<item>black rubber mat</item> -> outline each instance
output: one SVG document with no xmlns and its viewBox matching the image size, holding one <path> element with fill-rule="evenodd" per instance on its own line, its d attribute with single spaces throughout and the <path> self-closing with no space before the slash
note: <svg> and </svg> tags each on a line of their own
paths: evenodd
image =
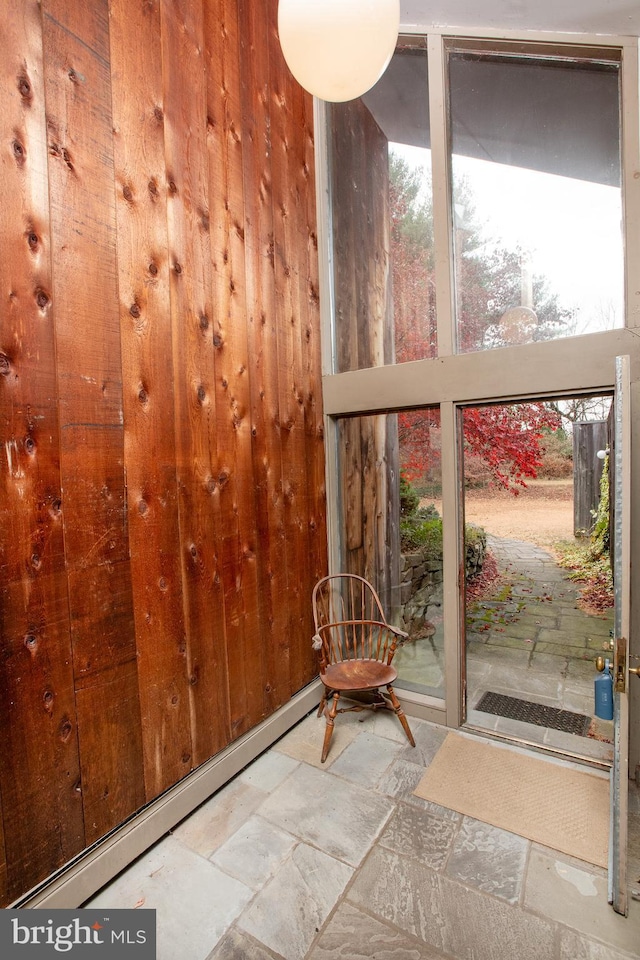
<svg viewBox="0 0 640 960">
<path fill-rule="evenodd" d="M 485 692 L 474 709 L 492 714 L 566 732 L 580 736 L 587 736 L 592 721 L 590 716 L 539 704 L 513 697 L 490 692 Z"/>
</svg>

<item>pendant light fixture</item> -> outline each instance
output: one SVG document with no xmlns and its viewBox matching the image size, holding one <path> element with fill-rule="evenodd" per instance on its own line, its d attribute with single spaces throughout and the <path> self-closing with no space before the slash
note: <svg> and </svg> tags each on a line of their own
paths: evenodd
<svg viewBox="0 0 640 960">
<path fill-rule="evenodd" d="M 400 17 L 400 0 L 279 0 L 278 13 L 278 31 L 283 54 L 289 69 L 301 86 L 318 98 L 332 102 L 340 102 L 355 99 L 371 88 L 383 74 L 393 54 L 398 36 Z"/>
</svg>

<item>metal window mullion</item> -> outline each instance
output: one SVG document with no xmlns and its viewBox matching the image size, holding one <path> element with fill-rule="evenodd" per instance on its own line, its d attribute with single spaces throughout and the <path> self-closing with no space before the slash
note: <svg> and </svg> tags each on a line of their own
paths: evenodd
<svg viewBox="0 0 640 960">
<path fill-rule="evenodd" d="M 316 224 L 320 299 L 321 353 L 322 375 L 330 375 L 336 372 L 336 338 L 333 321 L 334 307 L 333 243 L 333 223 L 331 201 L 331 180 L 332 160 L 328 140 L 329 135 L 328 104 L 314 96 L 313 101 L 314 131 L 314 145 L 317 223 Z"/>
<path fill-rule="evenodd" d="M 455 317 L 453 271 L 453 245 L 451 207 L 450 168 L 446 71 L 446 53 L 442 37 L 431 33 L 428 37 L 428 58 L 430 137 L 431 146 L 434 244 L 434 264 L 436 299 L 437 337 L 437 352 L 439 357 L 450 356 L 455 352 Z"/>
<path fill-rule="evenodd" d="M 314 97 L 314 142 L 318 253 L 318 271 L 320 298 L 321 356 L 323 383 L 322 394 L 326 377 L 335 373 L 335 333 L 333 320 L 334 306 L 333 238 L 330 183 L 331 179 L 331 161 L 328 139 L 327 104 Z M 328 572 L 333 573 L 339 571 L 341 550 L 340 535 L 340 521 L 341 511 L 338 460 L 338 423 L 336 419 L 324 414 L 326 505 Z"/>
<path fill-rule="evenodd" d="M 640 328 L 640 285 L 637 280 L 640 267 L 640 98 L 639 39 L 624 44 L 622 57 L 621 86 L 621 163 L 623 198 L 623 231 L 625 274 L 625 326 L 632 328 Z"/>
<path fill-rule="evenodd" d="M 461 643 L 462 629 L 462 613 L 464 586 L 464 567 L 461 522 L 462 507 L 459 477 L 459 410 L 453 402 L 445 402 L 440 406 L 443 542 L 443 610 L 444 632 L 445 696 L 447 726 L 458 727 L 463 719 L 462 685 L 461 678 L 465 675 Z"/>
</svg>

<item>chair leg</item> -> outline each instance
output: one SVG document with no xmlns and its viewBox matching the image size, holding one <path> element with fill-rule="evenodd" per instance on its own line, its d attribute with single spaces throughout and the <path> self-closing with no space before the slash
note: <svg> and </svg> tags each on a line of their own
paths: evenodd
<svg viewBox="0 0 640 960">
<path fill-rule="evenodd" d="M 324 763 L 327 757 L 333 732 L 335 718 L 337 713 L 339 697 L 339 693 L 337 691 L 333 696 L 333 700 L 330 711 L 328 712 L 321 758 L 321 762 Z"/>
<path fill-rule="evenodd" d="M 321 699 L 318 710 L 317 717 L 319 718 L 322 714 L 324 710 L 327 700 L 327 696 L 331 695 L 332 691 L 328 691 L 326 687 L 323 687 L 323 691 Z"/>
<path fill-rule="evenodd" d="M 399 720 L 411 745 L 415 748 L 415 741 L 411 731 L 405 714 L 391 685 L 388 685 L 387 688 L 395 713 Z"/>
</svg>

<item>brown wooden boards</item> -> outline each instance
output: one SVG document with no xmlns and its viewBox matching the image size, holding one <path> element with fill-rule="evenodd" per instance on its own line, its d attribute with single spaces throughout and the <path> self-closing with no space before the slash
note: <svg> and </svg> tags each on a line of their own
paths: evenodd
<svg viewBox="0 0 640 960">
<path fill-rule="evenodd" d="M 326 546 L 311 99 L 290 79 L 274 31 L 277 4 L 234 0 L 0 0 L 0 242 L 0 737 L 0 906 L 13 901 L 289 701 L 317 672 L 311 644 L 311 588 L 326 569 Z"/>
<path fill-rule="evenodd" d="M 174 424 L 174 392 L 169 277 L 171 266 L 167 245 L 167 205 L 168 185 L 165 166 L 162 62 L 160 57 L 139 57 L 139 50 L 161 48 L 160 8 L 119 1 L 111 4 L 111 55 L 114 110 L 118 263 L 128 515 L 144 756 L 145 797 L 151 799 L 190 770 L 192 764 L 188 672 L 182 598 Z"/>
<path fill-rule="evenodd" d="M 266 10 L 248 2 L 239 3 L 239 51 L 243 68 L 240 73 L 240 106 L 246 123 L 243 150 L 243 179 L 245 195 L 245 232 L 248 344 L 252 367 L 251 404 L 257 531 L 260 619 L 264 655 L 263 708 L 265 715 L 286 701 L 290 693 L 288 660 L 286 653 L 290 641 L 287 605 L 282 602 L 287 590 L 287 579 L 280 414 L 278 393 L 279 359 L 276 313 L 272 195 L 272 154 L 269 58 Z"/>
<path fill-rule="evenodd" d="M 41 25 L 38 3 L 29 1 L 18 7 L 3 1 L 0 14 L 0 38 L 4 55 L 0 59 L 0 162 L 2 189 L 0 193 L 0 310 L 0 515 L 0 626 L 2 637 L 0 664 L 0 727 L 1 731 L 0 778 L 7 878 L 5 904 L 84 846 L 78 740 L 73 685 L 67 585 L 64 566 L 63 511 L 59 464 L 59 427 L 56 397 L 56 364 L 54 334 L 56 303 L 52 280 Z"/>
<path fill-rule="evenodd" d="M 243 170 L 243 120 L 239 94 L 238 26 L 228 4 L 207 3 L 207 26 L 209 66 L 207 90 L 209 193 L 211 211 L 211 256 L 213 291 L 213 337 L 215 372 L 216 433 L 218 457 L 218 499 L 220 535 L 217 547 L 225 614 L 231 736 L 233 740 L 264 715 L 261 690 L 262 650 L 258 613 L 257 558 L 250 397 L 250 386 L 253 370 L 249 361 L 246 317 L 245 226 Z"/>
<path fill-rule="evenodd" d="M 60 428 L 60 461 L 73 662 L 77 686 L 78 729 L 81 745 L 81 765 L 91 762 L 92 776 L 82 774 L 83 803 L 90 812 L 85 821 L 87 842 L 99 838 L 142 802 L 139 705 L 130 688 L 136 683 L 136 656 L 125 492 L 120 338 L 117 291 L 113 148 L 107 0 L 98 0 L 81 12 L 74 0 L 45 0 L 43 16 L 53 267 L 53 277 Z M 116 706 L 122 736 L 103 751 L 102 710 Z M 96 754 L 105 757 L 98 777 Z"/>
<path fill-rule="evenodd" d="M 214 307 L 211 288 L 210 207 L 207 144 L 207 67 L 204 8 L 199 4 L 182 0 L 162 7 L 165 146 L 168 189 L 167 205 L 175 395 L 175 426 L 180 513 L 180 553 L 182 564 L 193 759 L 194 765 L 203 762 L 229 742 L 227 656 L 225 648 L 225 612 L 219 573 L 218 555 L 221 532 L 215 480 L 220 476 L 217 456 L 219 411 L 216 403 L 212 341 Z"/>
</svg>

